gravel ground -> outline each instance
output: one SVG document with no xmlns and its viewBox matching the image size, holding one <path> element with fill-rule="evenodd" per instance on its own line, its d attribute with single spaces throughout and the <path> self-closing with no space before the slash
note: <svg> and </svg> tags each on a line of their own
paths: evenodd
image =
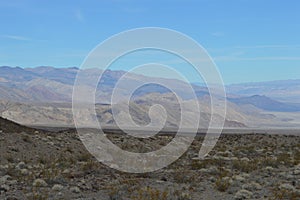
<svg viewBox="0 0 300 200">
<path fill-rule="evenodd" d="M 170 200 L 211 199 L 300 199 L 300 137 L 289 135 L 245 134 L 230 134 L 222 135 L 213 151 L 203 160 L 199 160 L 197 156 L 204 136 L 198 136 L 189 149 L 180 159 L 166 168 L 151 173 L 139 174 L 132 174 L 116 171 L 98 162 L 85 149 L 74 130 L 66 130 L 58 132 L 41 131 L 23 127 L 7 121 L 0 121 L 0 199 L 101 199 L 105 200 L 130 199 Z M 168 143 L 173 138 L 170 136 L 158 136 L 148 139 L 137 139 L 129 136 L 109 133 L 108 138 L 122 149 L 134 152 L 147 152 L 158 149 Z"/>
</svg>

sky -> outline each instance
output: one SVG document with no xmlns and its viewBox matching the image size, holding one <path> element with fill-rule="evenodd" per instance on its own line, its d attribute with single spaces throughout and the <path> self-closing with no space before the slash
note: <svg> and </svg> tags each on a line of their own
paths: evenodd
<svg viewBox="0 0 300 200">
<path fill-rule="evenodd" d="M 54 0 L 50 1 L 30 0 L 0 0 L 0 66 L 11 66 L 28 67 L 43 66 L 66 67 L 80 66 L 90 51 L 103 41 L 115 34 L 131 29 L 145 27 L 159 27 L 171 29 L 181 32 L 191 37 L 204 47 L 217 65 L 225 84 L 291 79 L 300 79 L 300 1 L 290 0 L 285 1 L 277 0 L 142 0 L 96 0 L 92 1 L 66 0 L 62 1 Z M 120 69 L 127 70 L 131 63 L 127 62 L 124 66 L 120 65 Z M 185 71 L 190 71 L 188 66 L 176 66 Z M 195 78 L 191 78 L 194 83 L 199 81 Z"/>
</svg>

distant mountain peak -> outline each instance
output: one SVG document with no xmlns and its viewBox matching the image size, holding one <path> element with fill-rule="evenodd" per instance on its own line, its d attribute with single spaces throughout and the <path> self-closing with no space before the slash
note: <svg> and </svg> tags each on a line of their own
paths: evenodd
<svg viewBox="0 0 300 200">
<path fill-rule="evenodd" d="M 75 67 L 70 67 L 67 69 L 75 70 L 79 70 L 79 68 L 74 66 Z"/>
</svg>

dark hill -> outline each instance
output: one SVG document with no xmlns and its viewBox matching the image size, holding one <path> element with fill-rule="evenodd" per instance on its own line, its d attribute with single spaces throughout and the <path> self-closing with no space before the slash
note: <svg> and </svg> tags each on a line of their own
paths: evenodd
<svg viewBox="0 0 300 200">
<path fill-rule="evenodd" d="M 11 121 L 3 118 L 1 116 L 0 118 L 0 130 L 3 130 L 1 131 L 8 133 L 8 132 L 12 133 L 11 132 L 15 133 L 28 132 L 34 132 L 36 129 L 31 128 L 24 126 L 21 125 Z"/>
</svg>

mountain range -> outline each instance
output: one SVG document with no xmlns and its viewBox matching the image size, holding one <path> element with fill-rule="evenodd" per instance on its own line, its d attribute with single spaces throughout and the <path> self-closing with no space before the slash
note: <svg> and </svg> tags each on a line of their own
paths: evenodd
<svg viewBox="0 0 300 200">
<path fill-rule="evenodd" d="M 228 85 L 226 88 L 228 93 L 237 94 L 235 95 L 245 96 L 264 95 L 275 100 L 283 102 L 296 103 L 300 104 L 300 79 L 297 79 L 293 80 L 281 80 L 265 82 L 244 83 Z"/>
<path fill-rule="evenodd" d="M 22 124 L 31 125 L 73 126 L 72 111 L 71 107 L 73 87 L 79 69 L 75 67 L 69 68 L 42 67 L 30 68 L 10 67 L 4 66 L 0 68 L 0 112 L 2 116 Z M 226 86 L 227 98 L 227 112 L 225 126 L 231 127 L 300 127 L 300 80 L 286 80 L 261 83 L 250 83 L 230 85 Z M 201 106 L 201 124 L 208 124 L 210 117 L 210 102 L 208 89 L 204 85 L 191 84 L 198 98 L 194 100 L 187 91 L 190 84 L 176 79 L 158 78 L 131 73 L 123 71 L 115 71 L 107 70 L 100 81 L 96 93 L 97 113 L 100 123 L 107 125 L 115 125 L 111 110 L 110 99 L 114 88 L 119 79 L 126 73 L 127 75 L 123 86 L 120 86 L 121 94 L 128 95 L 126 89 L 127 85 L 148 82 L 159 82 L 176 87 L 177 96 L 187 103 L 190 101 L 198 101 Z M 168 115 L 167 126 L 176 127 L 178 121 L 176 100 L 169 89 L 157 84 L 147 84 L 134 92 L 132 99 L 131 113 L 135 122 L 145 125 L 149 122 L 148 112 L 151 105 L 155 103 L 166 105 Z M 97 78 L 95 73 L 97 69 L 88 69 L 83 72 L 92 79 Z M 118 99 L 122 100 L 124 96 L 120 95 Z"/>
</svg>

